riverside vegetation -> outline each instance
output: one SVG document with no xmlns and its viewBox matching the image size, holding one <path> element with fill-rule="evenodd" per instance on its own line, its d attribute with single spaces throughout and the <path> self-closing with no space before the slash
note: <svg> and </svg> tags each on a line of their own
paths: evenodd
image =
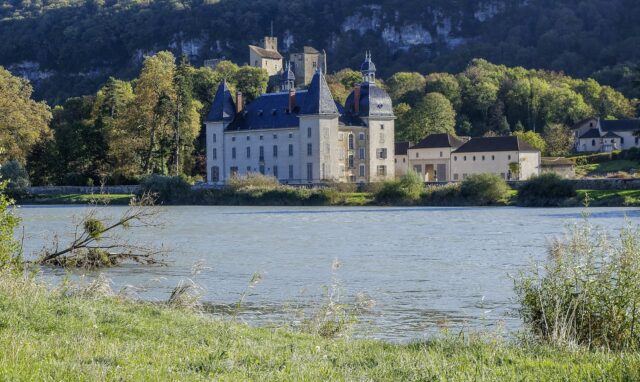
<svg viewBox="0 0 640 382">
<path fill-rule="evenodd" d="M 586 220 L 568 231 L 566 238 L 555 241 L 549 248 L 549 258 L 538 267 L 525 271 L 514 279 L 520 310 L 525 326 L 523 332 L 506 339 L 498 333 L 447 333 L 427 341 L 403 344 L 351 338 L 348 325 L 358 317 L 330 294 L 312 316 L 303 321 L 307 324 L 256 328 L 239 323 L 232 315 L 225 319 L 215 319 L 207 315 L 191 282 L 178 285 L 167 302 L 150 303 L 136 300 L 125 293 L 114 293 L 106 279 L 99 277 L 84 286 L 65 281 L 58 287 L 45 286 L 21 257 L 19 244 L 13 239 L 13 231 L 20 223 L 13 213 L 10 200 L 0 193 L 0 344 L 0 379 L 19 380 L 207 380 L 213 378 L 220 380 L 502 380 L 636 380 L 640 378 L 640 360 L 636 309 L 640 302 L 640 231 L 631 227 L 623 229 L 618 240 L 596 230 Z M 82 224 L 89 235 L 105 231 L 94 224 Z M 259 282 L 260 276 L 254 274 L 248 288 Z M 486 182 L 490 177 L 478 177 L 472 184 Z M 410 180 L 401 186 L 410 189 Z"/>
</svg>

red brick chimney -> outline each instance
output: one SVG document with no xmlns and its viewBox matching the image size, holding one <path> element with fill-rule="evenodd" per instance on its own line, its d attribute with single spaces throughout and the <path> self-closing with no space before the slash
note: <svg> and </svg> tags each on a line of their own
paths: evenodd
<svg viewBox="0 0 640 382">
<path fill-rule="evenodd" d="M 236 97 L 236 112 L 239 113 L 243 110 L 244 105 L 243 104 L 243 99 L 242 92 L 238 91 L 237 90 Z"/>
<path fill-rule="evenodd" d="M 355 86 L 354 93 L 354 111 L 356 114 L 359 113 L 359 106 L 361 94 L 361 86 L 360 84 L 356 84 Z"/>
<path fill-rule="evenodd" d="M 293 113 L 293 111 L 296 106 L 296 100 L 295 102 L 296 93 L 295 89 L 291 89 L 289 90 L 288 105 L 288 109 L 289 113 Z"/>
</svg>

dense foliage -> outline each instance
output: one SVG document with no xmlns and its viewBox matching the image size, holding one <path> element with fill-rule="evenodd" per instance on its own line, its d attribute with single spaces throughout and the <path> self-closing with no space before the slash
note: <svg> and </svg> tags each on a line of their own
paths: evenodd
<svg viewBox="0 0 640 382">
<path fill-rule="evenodd" d="M 266 90 L 268 78 L 264 70 L 248 67 L 240 67 L 230 62 L 224 62 L 214 70 L 207 68 L 194 68 L 183 58 L 177 63 L 172 53 L 163 51 L 146 59 L 138 78 L 130 82 L 110 78 L 95 95 L 68 99 L 54 109 L 51 125 L 53 136 L 39 141 L 31 150 L 28 162 L 31 179 L 35 184 L 87 185 L 137 183 L 141 178 L 151 174 L 198 176 L 202 171 L 203 159 L 200 135 L 203 131 L 202 125 L 220 81 L 225 78 L 232 89 L 241 90 L 249 101 Z"/>
<path fill-rule="evenodd" d="M 519 187 L 517 199 L 520 206 L 558 206 L 567 203 L 567 199 L 577 196 L 574 181 L 563 179 L 555 173 L 547 173 L 532 177 Z"/>
<path fill-rule="evenodd" d="M 8 0 L 0 8 L 0 65 L 35 63 L 37 67 L 23 69 L 40 79 L 37 87 L 39 96 L 60 102 L 69 97 L 93 93 L 110 76 L 129 79 L 136 75 L 144 55 L 171 48 L 174 54 L 189 53 L 197 65 L 207 58 L 226 57 L 240 63 L 247 62 L 247 44 L 254 43 L 267 33 L 271 22 L 281 41 L 283 50 L 299 51 L 305 43 L 328 51 L 330 71 L 361 64 L 363 49 L 371 49 L 383 77 L 406 70 L 426 73 L 437 71 L 455 72 L 463 69 L 471 58 L 477 57 L 512 66 L 520 65 L 566 72 L 577 77 L 592 76 L 637 97 L 628 82 L 634 65 L 639 62 L 640 3 L 630 0 L 540 0 L 452 1 L 440 0 L 399 2 L 395 0 L 305 0 L 290 2 L 271 0 L 250 1 L 236 0 L 58 0 L 36 1 Z"/>
<path fill-rule="evenodd" d="M 519 134 L 535 147 L 544 152 L 547 145 L 551 155 L 565 155 L 571 147 L 572 135 L 568 127 L 586 118 L 596 116 L 607 119 L 622 119 L 635 117 L 634 102 L 610 87 L 601 85 L 593 79 L 583 80 L 572 78 L 563 74 L 540 70 L 528 70 L 521 67 L 510 68 L 502 65 L 495 65 L 481 59 L 474 59 L 460 74 L 434 73 L 422 78 L 415 73 L 396 73 L 385 84 L 394 102 L 395 112 L 398 117 L 396 130 L 398 138 L 413 141 L 421 138 L 431 132 L 452 132 L 454 124 L 456 134 L 474 136 Z M 416 83 L 426 85 L 414 87 Z"/>
</svg>

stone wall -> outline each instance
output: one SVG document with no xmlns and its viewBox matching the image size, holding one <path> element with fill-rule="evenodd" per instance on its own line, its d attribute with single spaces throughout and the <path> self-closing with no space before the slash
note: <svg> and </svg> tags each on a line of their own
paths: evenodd
<svg viewBox="0 0 640 382">
<path fill-rule="evenodd" d="M 52 186 L 30 187 L 28 191 L 32 194 L 48 195 L 63 194 L 130 194 L 137 193 L 140 189 L 140 185 L 122 185 L 120 186 L 107 186 L 101 187 L 97 186 L 93 187 L 83 186 Z"/>
</svg>

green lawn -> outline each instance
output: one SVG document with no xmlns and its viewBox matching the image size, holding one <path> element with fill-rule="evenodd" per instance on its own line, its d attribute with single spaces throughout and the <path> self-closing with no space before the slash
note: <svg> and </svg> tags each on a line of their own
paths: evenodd
<svg viewBox="0 0 640 382">
<path fill-rule="evenodd" d="M 162 306 L 104 297 L 73 297 L 61 290 L 51 292 L 30 282 L 0 273 L 0 380 L 23 381 L 51 380 L 124 381 L 212 380 L 237 381 L 332 381 L 336 380 L 363 381 L 570 381 L 587 381 L 640 380 L 640 355 L 574 350 L 561 350 L 543 346 L 518 346 L 506 343 L 494 336 L 474 337 L 470 340 L 455 339 L 400 345 L 371 340 L 327 339 L 276 328 L 255 328 L 231 321 L 214 320 L 203 314 L 171 309 Z"/>
<path fill-rule="evenodd" d="M 595 206 L 640 206 L 640 190 L 578 190 L 577 192 L 580 200 L 584 200 L 586 194 L 588 194 L 590 201 L 591 199 L 590 205 Z"/>
<path fill-rule="evenodd" d="M 86 204 L 95 202 L 96 203 L 107 203 L 115 205 L 127 205 L 133 196 L 130 194 L 63 194 L 61 195 L 32 195 L 27 198 L 19 200 L 19 204 Z"/>
<path fill-rule="evenodd" d="M 610 173 L 623 172 L 628 172 L 633 169 L 637 170 L 640 169 L 640 163 L 635 161 L 623 160 L 612 160 L 600 163 L 576 166 L 576 175 L 580 177 L 589 176 L 603 176 Z"/>
</svg>

